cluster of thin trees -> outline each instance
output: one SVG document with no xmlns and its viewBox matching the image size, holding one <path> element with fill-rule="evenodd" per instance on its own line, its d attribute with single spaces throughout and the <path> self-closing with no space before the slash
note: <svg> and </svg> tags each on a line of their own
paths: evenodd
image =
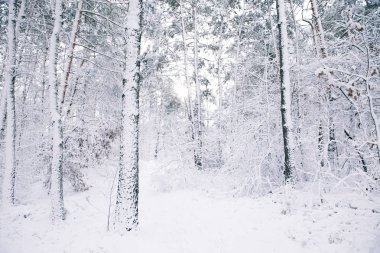
<svg viewBox="0 0 380 253">
<path fill-rule="evenodd" d="M 124 2 L 122 10 L 126 12 L 125 16 L 121 21 L 122 30 L 120 35 L 125 43 L 121 44 L 123 55 L 122 71 L 121 112 L 121 134 L 119 175 L 116 205 L 115 226 L 130 230 L 137 226 L 138 176 L 138 123 L 139 119 L 140 59 L 141 30 L 142 20 L 142 0 Z M 48 41 L 46 56 L 47 60 L 46 72 L 48 91 L 49 123 L 48 123 L 50 143 L 49 180 L 49 193 L 51 201 L 53 221 L 65 219 L 65 214 L 63 190 L 63 151 L 64 147 L 63 138 L 63 121 L 69 112 L 65 100 L 68 83 L 73 65 L 73 61 L 76 42 L 84 1 L 77 1 L 76 12 L 73 20 L 67 53 L 62 74 L 58 75 L 59 61 L 59 49 L 62 33 L 64 0 L 56 0 L 51 8 L 51 16 L 52 26 Z M 19 53 L 17 45 L 20 41 L 20 23 L 28 12 L 27 7 L 39 2 L 30 3 L 25 0 L 21 1 L 14 0 L 8 2 L 7 36 L 6 59 L 4 66 L 4 79 L 2 101 L 3 108 L 1 117 L 5 128 L 4 169 L 2 193 L 2 208 L 15 204 L 16 164 L 16 143 L 17 135 L 16 122 L 15 87 L 17 75 L 16 70 L 18 63 L 16 59 Z"/>
<path fill-rule="evenodd" d="M 1 56 L 1 93 L 0 116 L 2 141 L 2 209 L 17 203 L 17 190 L 25 186 L 28 176 L 44 183 L 52 203 L 52 216 L 55 221 L 65 219 L 63 184 L 66 180 L 75 191 L 88 189 L 84 175 L 95 164 L 115 156 L 119 161 L 114 223 L 116 229 L 131 230 L 138 225 L 139 159 L 175 160 L 183 167 L 204 172 L 228 173 L 237 180 L 241 194 L 263 194 L 285 183 L 323 181 L 328 186 L 339 184 L 352 185 L 368 190 L 378 186 L 380 159 L 380 42 L 380 4 L 375 1 L 293 1 L 275 0 L 252 1 L 132 0 L 128 1 L 98 0 L 11 0 L 0 3 Z M 111 151 L 115 143 L 119 148 L 117 154 Z"/>
</svg>

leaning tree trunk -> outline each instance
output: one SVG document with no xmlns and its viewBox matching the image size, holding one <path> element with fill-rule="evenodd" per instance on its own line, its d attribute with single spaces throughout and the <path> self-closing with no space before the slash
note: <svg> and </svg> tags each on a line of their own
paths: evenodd
<svg viewBox="0 0 380 253">
<path fill-rule="evenodd" d="M 16 173 L 15 150 L 16 131 L 15 112 L 15 76 L 16 54 L 16 16 L 17 0 L 10 0 L 9 4 L 7 34 L 8 52 L 4 75 L 5 77 L 4 87 L 5 91 L 3 98 L 6 102 L 4 100 L 4 110 L 6 107 L 6 120 L 5 153 L 5 163 L 2 192 L 3 204 L 5 206 L 13 205 L 15 201 L 15 181 Z"/>
<path fill-rule="evenodd" d="M 324 32 L 319 14 L 318 8 L 316 0 L 310 0 L 312 12 L 312 16 L 313 26 L 315 30 L 317 49 L 318 53 L 321 58 L 325 58 L 329 55 L 327 53 L 325 40 L 324 36 Z"/>
<path fill-rule="evenodd" d="M 49 103 L 52 138 L 52 154 L 51 169 L 52 167 L 51 176 L 51 187 L 50 191 L 52 206 L 52 216 L 53 220 L 63 220 L 65 217 L 63 194 L 63 169 L 62 165 L 63 155 L 62 128 L 62 124 L 58 106 L 57 72 L 56 74 L 58 51 L 59 35 L 61 30 L 62 20 L 62 0 L 56 0 L 54 14 L 54 25 L 50 40 L 48 57 L 49 61 L 48 70 L 49 92 Z"/>
<path fill-rule="evenodd" d="M 76 38 L 79 30 L 79 26 L 82 10 L 84 0 L 78 0 L 78 4 L 74 20 L 73 22 L 72 29 L 70 37 L 70 42 L 67 55 L 67 60 L 64 67 L 63 77 L 61 81 L 60 89 L 61 91 L 59 94 L 59 110 L 62 116 L 62 112 L 65 100 L 68 84 L 68 82 L 70 74 L 72 68 L 72 64 L 74 56 L 74 51 Z"/>
<path fill-rule="evenodd" d="M 122 106 L 122 129 L 121 134 L 120 157 L 119 173 L 116 204 L 115 211 L 115 229 L 122 231 L 129 231 L 135 229 L 138 225 L 138 204 L 139 182 L 139 112 L 140 68 L 140 51 L 141 37 L 142 11 L 142 0 L 130 0 L 128 10 L 125 26 L 126 30 L 125 36 L 126 44 L 124 50 L 126 54 L 123 81 Z"/>
<path fill-rule="evenodd" d="M 294 162 L 294 146 L 292 130 L 291 103 L 291 84 L 290 79 L 289 58 L 288 47 L 287 24 L 285 6 L 284 0 L 277 0 L 276 4 L 278 19 L 279 41 L 279 51 L 280 73 L 281 95 L 281 107 L 282 127 L 284 147 L 285 165 L 284 171 L 285 181 L 290 183 L 293 179 L 293 174 L 295 169 Z"/>
</svg>

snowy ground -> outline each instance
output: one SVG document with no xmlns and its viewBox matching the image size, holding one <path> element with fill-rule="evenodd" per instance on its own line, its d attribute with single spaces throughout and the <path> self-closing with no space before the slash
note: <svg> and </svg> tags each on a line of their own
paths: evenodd
<svg viewBox="0 0 380 253">
<path fill-rule="evenodd" d="M 102 252 L 116 253 L 121 252 L 147 252 L 164 253 L 197 252 L 201 253 L 226 252 L 234 253 L 253 252 L 305 252 L 326 253 L 333 252 L 346 253 L 351 252 L 380 253 L 380 196 L 375 195 L 371 200 L 356 193 L 332 194 L 324 196 L 325 200 L 322 205 L 317 205 L 316 196 L 304 191 L 297 190 L 291 193 L 292 198 L 286 198 L 284 193 L 280 192 L 257 199 L 247 198 L 233 198 L 198 190 L 179 190 L 175 189 L 157 190 L 157 180 L 149 164 L 143 164 L 141 173 L 140 224 L 138 231 L 130 232 L 123 236 L 114 232 L 107 232 L 107 220 L 109 193 L 113 178 L 111 171 L 98 169 L 90 178 L 91 189 L 82 193 L 68 193 L 65 198 L 65 204 L 68 211 L 67 220 L 60 224 L 51 225 L 49 219 L 50 207 L 46 197 L 40 197 L 38 201 L 26 201 L 6 212 L 1 213 L 0 228 L 0 253 L 56 253 L 65 252 L 69 253 Z M 286 203 L 290 203 L 288 209 Z"/>
</svg>

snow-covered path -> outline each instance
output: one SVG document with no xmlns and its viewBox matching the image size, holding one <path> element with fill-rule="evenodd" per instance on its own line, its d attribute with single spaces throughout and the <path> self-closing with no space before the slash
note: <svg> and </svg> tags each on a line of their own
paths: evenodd
<svg viewBox="0 0 380 253">
<path fill-rule="evenodd" d="M 290 208 L 290 213 L 286 213 L 284 194 L 278 193 L 258 199 L 246 198 L 233 198 L 209 196 L 203 191 L 195 191 L 174 190 L 166 192 L 158 192 L 152 187 L 151 170 L 146 170 L 141 172 L 140 226 L 138 231 L 128 233 L 123 236 L 116 233 L 106 231 L 107 221 L 109 191 L 113 176 L 110 172 L 99 171 L 90 178 L 93 188 L 83 193 L 72 193 L 65 198 L 65 203 L 69 213 L 65 222 L 51 226 L 49 218 L 49 203 L 46 198 L 20 205 L 1 215 L 0 246 L 0 253 L 53 253 L 65 252 L 69 253 L 100 252 L 116 253 L 121 252 L 147 252 L 164 253 L 197 252 L 201 253 L 226 252 L 313 252 L 317 253 L 340 252 L 363 252 L 380 253 L 380 227 L 379 198 L 371 201 L 356 194 L 343 194 L 326 196 L 326 202 L 321 206 L 309 207 L 312 197 L 309 193 L 294 190 Z"/>
</svg>

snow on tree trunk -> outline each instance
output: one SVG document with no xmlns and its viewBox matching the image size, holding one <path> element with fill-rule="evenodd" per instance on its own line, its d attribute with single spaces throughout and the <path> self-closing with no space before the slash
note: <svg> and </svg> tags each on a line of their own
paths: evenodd
<svg viewBox="0 0 380 253">
<path fill-rule="evenodd" d="M 120 156 L 119 173 L 116 204 L 115 211 L 115 220 L 114 225 L 116 230 L 123 231 L 129 231 L 135 229 L 138 225 L 138 204 L 139 182 L 139 115 L 140 63 L 141 26 L 142 20 L 142 0 L 130 0 L 125 26 L 125 37 L 126 41 L 125 50 L 125 66 L 123 80 L 122 107 L 122 126 L 121 135 Z"/>
<path fill-rule="evenodd" d="M 318 9 L 318 5 L 316 0 L 310 0 L 311 7 L 312 13 L 312 27 L 315 31 L 314 30 L 315 36 L 315 43 L 317 51 L 317 56 L 323 59 L 327 58 L 328 56 L 325 39 L 324 31 Z M 331 111 L 329 109 L 328 115 L 328 126 L 329 132 L 328 134 L 329 138 L 328 147 L 328 159 L 330 164 L 334 166 L 335 162 L 334 158 L 336 151 L 335 130 L 335 126 Z M 333 101 L 332 97 L 331 84 L 329 83 L 326 89 L 326 93 L 329 101 L 329 108 L 332 106 L 331 104 Z M 320 138 L 319 147 L 323 146 L 323 131 L 320 134 Z M 324 160 L 323 154 L 321 154 L 321 162 L 322 168 L 324 163 L 323 158 Z M 324 130 L 323 129 L 322 122 L 321 120 L 320 125 L 320 129 Z"/>
<path fill-rule="evenodd" d="M 188 107 L 189 115 L 190 120 L 191 119 L 193 125 L 193 115 L 191 103 L 191 91 L 189 82 L 188 78 L 187 53 L 186 36 L 185 32 L 186 34 L 185 20 L 183 10 L 183 4 L 182 0 L 180 0 L 180 5 L 181 21 L 182 39 L 183 49 L 184 63 L 185 79 L 185 83 L 187 90 L 187 101 L 189 108 Z"/>
<path fill-rule="evenodd" d="M 157 111 L 157 116 L 155 120 L 156 122 L 156 127 L 157 131 L 156 136 L 156 140 L 154 150 L 154 158 L 157 159 L 158 157 L 160 141 L 160 137 L 162 133 L 162 121 L 164 108 L 163 108 L 164 106 L 162 97 L 160 97 L 161 99 L 160 103 L 159 108 Z M 156 99 L 156 107 L 158 107 L 158 102 Z"/>
<path fill-rule="evenodd" d="M 15 203 L 15 181 L 16 173 L 15 150 L 16 131 L 15 112 L 15 76 L 16 54 L 16 16 L 17 0 L 10 0 L 9 3 L 7 34 L 8 52 L 6 64 L 4 85 L 5 93 L 6 95 L 2 98 L 7 101 L 2 101 L 3 111 L 6 107 L 6 120 L 5 153 L 5 166 L 4 170 L 2 194 L 3 202 L 2 200 L 4 206 L 9 206 Z"/>
<path fill-rule="evenodd" d="M 380 131 L 379 124 L 380 124 L 375 111 L 374 99 L 370 91 L 371 90 L 369 82 L 371 65 L 369 47 L 368 42 L 365 43 L 366 53 L 366 60 L 367 58 L 366 67 L 366 76 L 364 80 L 365 82 L 365 88 L 367 100 L 368 102 L 369 112 L 374 125 L 375 143 L 377 149 L 378 161 L 380 164 Z"/>
<path fill-rule="evenodd" d="M 300 166 L 303 167 L 304 163 L 304 146 L 302 140 L 301 142 L 302 122 L 301 103 L 302 97 L 300 89 L 301 80 L 300 79 L 300 69 L 301 61 L 299 45 L 299 33 L 296 16 L 294 8 L 293 0 L 289 1 L 291 11 L 291 15 L 293 23 L 294 29 L 294 37 L 295 41 L 294 43 L 295 47 L 296 69 L 296 74 L 295 87 L 293 87 L 293 93 L 295 93 L 295 108 L 297 117 L 295 121 L 296 127 L 296 134 L 295 138 L 296 144 L 300 152 Z"/>
<path fill-rule="evenodd" d="M 317 48 L 319 55 L 321 58 L 325 58 L 329 55 L 327 55 L 326 45 L 324 37 L 324 32 L 319 14 L 316 0 L 310 0 L 313 18 L 314 27 L 315 31 Z"/>
<path fill-rule="evenodd" d="M 195 160 L 195 164 L 197 168 L 197 169 L 201 170 L 203 168 L 202 147 L 202 126 L 201 111 L 202 113 L 201 104 L 201 94 L 199 78 L 198 73 L 198 42 L 197 19 L 197 3 L 195 3 L 194 10 L 194 70 L 196 90 L 196 103 L 195 107 L 196 113 L 196 122 L 195 127 L 196 125 L 195 135 L 196 145 Z"/>
<path fill-rule="evenodd" d="M 370 93 L 370 88 L 368 82 L 368 80 L 366 80 L 366 94 L 369 106 L 370 114 L 374 125 L 375 131 L 375 144 L 377 148 L 378 161 L 379 160 L 380 162 L 380 136 L 379 121 L 377 117 L 375 112 L 374 107 L 373 99 Z"/>
<path fill-rule="evenodd" d="M 60 111 L 62 111 L 66 95 L 67 87 L 73 60 L 75 44 L 76 39 L 79 28 L 79 24 L 84 0 L 79 0 L 74 20 L 70 37 L 70 42 L 67 55 L 68 57 L 67 61 L 65 62 L 64 73 L 63 71 L 63 76 L 60 87 L 61 92 L 59 93 L 60 97 L 59 96 L 60 102 L 59 100 L 60 106 Z"/>
<path fill-rule="evenodd" d="M 284 146 L 285 165 L 284 171 L 285 181 L 289 182 L 293 180 L 293 175 L 295 167 L 293 154 L 294 150 L 294 146 L 292 128 L 291 105 L 291 84 L 290 79 L 289 58 L 288 47 L 287 24 L 285 6 L 284 0 L 277 0 L 276 4 L 278 19 L 279 41 L 279 51 L 280 73 L 281 95 L 281 108 L 282 126 Z"/>
<path fill-rule="evenodd" d="M 50 40 L 48 57 L 49 61 L 48 70 L 49 92 L 49 104 L 51 125 L 52 141 L 52 154 L 51 169 L 52 167 L 51 176 L 51 187 L 50 191 L 52 206 L 52 216 L 53 220 L 62 220 L 65 218 L 65 214 L 63 196 L 63 170 L 62 166 L 63 154 L 62 129 L 62 124 L 58 106 L 57 72 L 56 74 L 58 51 L 59 36 L 62 23 L 62 4 L 61 0 L 56 0 L 54 14 L 54 25 Z"/>
<path fill-rule="evenodd" d="M 6 114 L 7 106 L 6 108 L 7 94 L 7 88 L 4 84 L 2 91 L 0 106 L 0 135 L 2 135 L 5 129 L 6 123 Z"/>
<path fill-rule="evenodd" d="M 223 162 L 222 153 L 222 122 L 221 118 L 222 110 L 222 84 L 221 77 L 222 63 L 223 43 L 222 45 L 223 39 L 223 16 L 221 13 L 221 24 L 219 30 L 219 41 L 218 45 L 219 45 L 218 51 L 217 62 L 217 75 L 218 103 L 218 130 L 217 151 L 217 158 L 218 168 L 221 168 Z"/>
<path fill-rule="evenodd" d="M 184 13 L 183 8 L 183 2 L 184 1 L 180 0 L 179 3 L 181 18 L 181 23 L 183 51 L 184 63 L 185 84 L 187 89 L 187 93 L 188 117 L 189 120 L 191 125 L 191 141 L 194 142 L 196 134 L 196 127 L 195 123 L 194 114 L 191 98 L 191 89 L 189 81 L 188 70 L 188 65 L 186 37 L 186 29 Z M 195 164 L 197 164 L 197 150 L 195 147 L 193 150 Z"/>
</svg>

